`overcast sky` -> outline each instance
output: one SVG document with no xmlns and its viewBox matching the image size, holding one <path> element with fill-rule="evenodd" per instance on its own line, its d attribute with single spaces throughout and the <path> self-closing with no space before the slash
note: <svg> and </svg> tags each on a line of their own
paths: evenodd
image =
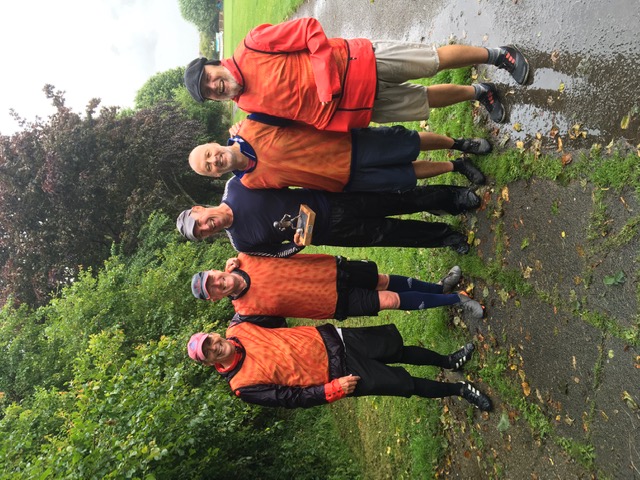
<svg viewBox="0 0 640 480">
<path fill-rule="evenodd" d="M 100 97 L 103 105 L 115 105 L 132 108 L 135 93 L 152 74 L 183 65 L 198 56 L 198 33 L 196 27 L 182 19 L 176 0 L 3 0 L 0 6 L 0 133 L 7 136 L 20 128 L 8 113 L 11 107 L 22 117 L 32 121 L 36 115 L 45 118 L 54 112 L 41 90 L 46 83 L 66 92 L 67 105 L 82 114 L 90 98 Z"/>
</svg>

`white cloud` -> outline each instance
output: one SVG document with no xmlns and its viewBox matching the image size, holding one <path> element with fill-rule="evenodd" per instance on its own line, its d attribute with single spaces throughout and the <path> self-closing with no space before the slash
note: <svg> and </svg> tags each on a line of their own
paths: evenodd
<svg viewBox="0 0 640 480">
<path fill-rule="evenodd" d="M 180 16 L 177 0 L 61 0 L 54 2 L 47 0 L 32 0 L 28 2 L 2 2 L 0 9 L 0 58 L 3 64 L 0 79 L 0 133 L 7 135 L 20 128 L 8 113 L 11 107 L 21 116 L 31 121 L 36 115 L 45 117 L 53 112 L 41 89 L 47 82 L 66 92 L 67 104 L 81 113 L 90 98 L 101 97 L 103 105 L 133 106 L 135 93 L 149 77 L 155 73 L 186 64 L 198 55 L 199 36 L 195 27 Z"/>
</svg>

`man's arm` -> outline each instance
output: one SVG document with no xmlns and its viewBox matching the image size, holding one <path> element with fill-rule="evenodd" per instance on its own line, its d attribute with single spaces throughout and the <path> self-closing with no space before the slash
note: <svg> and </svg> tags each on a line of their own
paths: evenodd
<svg viewBox="0 0 640 480">
<path fill-rule="evenodd" d="M 283 317 L 270 316 L 250 315 L 240 315 L 237 313 L 235 313 L 231 321 L 229 326 L 235 325 L 239 323 L 246 322 L 253 323 L 265 328 L 285 328 L 288 326 L 285 318 Z"/>
<path fill-rule="evenodd" d="M 244 401 L 264 406 L 291 408 L 307 408 L 336 401 L 353 392 L 356 384 L 360 377 L 350 375 L 336 379 L 324 385 L 305 387 L 291 387 L 280 385 L 256 385 L 237 389 L 234 393 Z"/>
<path fill-rule="evenodd" d="M 276 246 L 267 245 L 263 246 L 259 246 L 251 249 L 251 251 L 244 251 L 243 253 L 254 256 L 285 258 L 289 257 L 303 250 L 306 247 L 297 245 L 291 242 L 283 243 Z"/>
<path fill-rule="evenodd" d="M 319 100 L 324 103 L 330 102 L 334 94 L 338 94 L 340 89 L 340 81 L 335 63 L 332 58 L 331 47 L 320 23 L 315 18 L 300 18 L 275 25 L 263 24 L 251 30 L 245 39 L 245 44 L 249 48 L 264 52 L 275 53 L 297 52 L 303 50 L 308 50 L 317 88 Z"/>
</svg>

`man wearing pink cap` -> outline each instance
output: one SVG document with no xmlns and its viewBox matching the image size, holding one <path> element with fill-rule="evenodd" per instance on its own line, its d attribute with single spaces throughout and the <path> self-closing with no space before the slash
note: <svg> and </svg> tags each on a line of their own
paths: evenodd
<svg viewBox="0 0 640 480">
<path fill-rule="evenodd" d="M 318 327 L 304 326 L 287 328 L 284 320 L 275 321 L 271 319 L 262 325 L 236 320 L 227 329 L 226 338 L 216 333 L 195 333 L 187 344 L 189 357 L 201 364 L 214 367 L 228 382 L 234 394 L 244 401 L 270 407 L 305 408 L 333 402 L 347 396 L 383 395 L 408 397 L 415 395 L 426 398 L 441 398 L 451 396 L 460 396 L 483 411 L 490 411 L 492 407 L 490 399 L 469 382 L 447 383 L 412 376 L 402 367 L 387 365 L 398 363 L 417 365 L 432 365 L 447 369 L 460 369 L 471 357 L 474 347 L 472 343 L 449 355 L 442 355 L 422 347 L 404 346 L 402 337 L 394 325 L 357 328 L 340 328 L 327 324 Z"/>
</svg>

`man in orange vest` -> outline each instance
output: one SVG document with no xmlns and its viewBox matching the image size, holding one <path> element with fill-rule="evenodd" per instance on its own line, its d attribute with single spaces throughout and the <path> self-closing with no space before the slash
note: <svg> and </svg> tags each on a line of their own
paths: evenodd
<svg viewBox="0 0 640 480">
<path fill-rule="evenodd" d="M 420 151 L 453 147 L 454 140 L 444 136 L 410 130 L 400 126 L 354 129 L 349 133 L 322 131 L 294 122 L 273 123 L 271 118 L 254 114 L 244 120 L 225 146 L 210 142 L 196 147 L 190 152 L 189 163 L 194 172 L 204 176 L 217 177 L 232 171 L 246 187 L 256 189 L 295 186 L 332 192 L 348 191 L 357 192 L 405 192 L 415 187 L 418 179 L 427 178 L 454 171 L 463 174 L 474 184 L 485 184 L 485 177 L 467 157 L 443 162 L 416 161 Z M 482 154 L 491 150 L 487 140 L 471 139 L 463 141 L 484 146 Z"/>
<path fill-rule="evenodd" d="M 491 48 L 456 45 L 448 45 L 437 48 L 427 45 L 363 39 L 327 38 L 319 22 L 313 18 L 302 18 L 273 25 L 261 25 L 252 29 L 236 49 L 232 58 L 216 61 L 199 58 L 192 61 L 185 71 L 185 85 L 195 101 L 233 99 L 241 109 L 253 113 L 263 113 L 302 122 L 319 129 L 345 132 L 352 128 L 366 127 L 372 121 L 381 123 L 423 120 L 428 118 L 430 108 L 441 107 L 476 98 L 487 109 L 492 120 L 499 123 L 504 121 L 505 113 L 494 84 L 484 83 L 467 86 L 449 84 L 425 87 L 407 82 L 412 79 L 430 77 L 442 70 L 487 63 L 509 71 L 517 83 L 525 84 L 529 71 L 528 61 L 515 46 Z"/>
<path fill-rule="evenodd" d="M 234 394 L 244 401 L 270 407 L 305 408 L 330 403 L 347 396 L 384 395 L 409 397 L 413 395 L 428 398 L 441 398 L 451 396 L 460 396 L 479 409 L 489 412 L 492 408 L 491 400 L 470 382 L 447 383 L 411 376 L 404 368 L 387 364 L 432 365 L 447 369 L 460 369 L 471 357 L 474 347 L 471 342 L 448 356 L 417 346 L 405 346 L 402 337 L 394 325 L 359 328 L 340 328 L 327 324 L 316 327 L 306 326 L 287 328 L 283 319 L 261 324 L 234 320 L 227 329 L 225 338 L 216 333 L 195 333 L 186 345 L 190 358 L 207 366 L 213 366 L 228 382 Z"/>
<path fill-rule="evenodd" d="M 392 309 L 407 310 L 419 310 L 441 306 L 458 304 L 476 320 L 481 319 L 484 314 L 483 307 L 464 292 L 452 293 L 460 279 L 461 271 L 457 265 L 437 284 L 398 275 L 379 274 L 375 263 L 367 261 L 349 261 L 341 257 L 319 254 L 298 254 L 287 259 L 252 256 L 240 253 L 238 257 L 227 260 L 225 271 L 211 270 L 195 273 L 191 283 L 192 293 L 198 299 L 216 301 L 228 296 L 231 300 L 237 317 L 244 320 L 268 317 L 287 317 L 317 319 L 343 319 L 354 316 L 376 316 L 379 311 Z"/>
</svg>

